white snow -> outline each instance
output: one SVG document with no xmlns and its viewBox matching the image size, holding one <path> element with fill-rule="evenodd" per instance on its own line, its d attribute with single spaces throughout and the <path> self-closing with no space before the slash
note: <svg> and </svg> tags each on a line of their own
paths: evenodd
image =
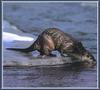
<svg viewBox="0 0 100 90">
<path fill-rule="evenodd" d="M 24 36 L 20 36 L 16 34 L 5 32 L 3 32 L 3 41 L 6 42 L 11 42 L 15 40 L 22 41 L 33 41 L 34 39 L 35 38 Z"/>
<path fill-rule="evenodd" d="M 34 41 L 36 38 L 36 36 L 32 36 L 31 38 L 31 35 L 28 35 L 24 33 L 15 26 L 9 23 L 8 21 L 4 20 L 3 21 L 3 35 L 2 33 L 3 42 L 12 42 L 16 40 L 17 41 Z M 20 35 L 19 36 L 19 34 L 20 34 Z"/>
</svg>

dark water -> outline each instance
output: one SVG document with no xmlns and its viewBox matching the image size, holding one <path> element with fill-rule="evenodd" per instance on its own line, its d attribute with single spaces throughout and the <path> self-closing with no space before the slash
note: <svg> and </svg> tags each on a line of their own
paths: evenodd
<svg viewBox="0 0 100 90">
<path fill-rule="evenodd" d="M 4 19 L 17 26 L 23 31 L 29 33 L 35 34 L 39 34 L 41 32 L 46 28 L 50 27 L 54 27 L 59 28 L 66 33 L 69 33 L 74 37 L 80 40 L 83 44 L 94 56 L 97 60 L 97 8 L 95 2 L 92 6 L 91 2 L 90 4 L 84 3 L 38 3 L 22 4 L 16 3 L 10 4 L 5 3 L 4 6 Z M 3 79 L 3 83 L 4 87 L 97 87 L 97 71 L 96 67 L 92 68 L 78 68 L 72 67 L 74 68 L 60 67 L 33 67 L 19 68 L 11 67 L 9 68 L 4 68 L 3 75 L 4 75 Z"/>
<path fill-rule="evenodd" d="M 20 68 L 12 67 L 12 68 L 10 67 L 4 68 L 4 86 L 7 87 L 96 87 L 96 69 L 94 68 L 90 68 L 86 69 L 88 68 L 72 67 L 51 67 L 45 66 L 47 67 L 18 67 Z"/>
</svg>

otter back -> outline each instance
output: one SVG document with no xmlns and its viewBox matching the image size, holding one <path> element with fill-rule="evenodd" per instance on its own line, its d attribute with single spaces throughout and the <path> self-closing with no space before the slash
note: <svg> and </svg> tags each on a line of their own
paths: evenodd
<svg viewBox="0 0 100 90">
<path fill-rule="evenodd" d="M 61 53 L 71 53 L 77 51 L 78 49 L 76 46 L 79 42 L 68 34 L 66 34 L 60 30 L 56 28 L 49 28 L 47 29 L 40 34 L 35 42 L 29 47 L 24 49 L 12 48 L 7 48 L 10 50 L 15 50 L 25 52 L 30 52 L 36 50 L 38 50 L 39 51 L 41 55 L 48 55 L 52 52 L 50 51 L 57 50 Z M 81 45 L 82 48 L 82 45 L 80 44 L 78 45 Z"/>
</svg>

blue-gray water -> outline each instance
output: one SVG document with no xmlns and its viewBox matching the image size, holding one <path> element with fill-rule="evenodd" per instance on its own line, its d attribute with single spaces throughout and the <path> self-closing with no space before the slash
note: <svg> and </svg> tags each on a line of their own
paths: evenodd
<svg viewBox="0 0 100 90">
<path fill-rule="evenodd" d="M 83 44 L 94 56 L 97 60 L 97 15 L 97 10 L 96 3 L 88 4 L 90 3 L 30 3 L 26 4 L 18 3 L 19 4 L 15 3 L 10 4 L 4 3 L 3 10 L 4 19 L 15 25 L 24 32 L 25 32 L 38 35 L 41 32 L 45 29 L 49 27 L 55 27 L 60 29 L 66 33 L 69 33 L 74 37 L 80 40 Z M 86 69 L 80 68 L 81 69 L 77 68 L 73 69 L 64 67 L 36 67 L 16 68 L 12 67 L 14 68 L 4 68 L 3 75 L 3 82 L 4 87 L 66 87 L 96 87 L 97 85 L 97 71 L 96 67 L 92 68 L 84 68 Z"/>
<path fill-rule="evenodd" d="M 61 67 L 54 67 L 47 66 L 43 67 L 21 67 L 17 68 L 15 67 L 11 68 L 10 66 L 8 69 L 8 67 L 4 69 L 4 86 L 7 87 L 96 87 L 96 81 L 97 83 L 96 76 L 96 70 L 95 68 L 91 68 L 90 70 L 90 68 L 86 69 L 79 67 L 81 68 L 73 67 L 65 67 L 67 66 Z"/>
</svg>

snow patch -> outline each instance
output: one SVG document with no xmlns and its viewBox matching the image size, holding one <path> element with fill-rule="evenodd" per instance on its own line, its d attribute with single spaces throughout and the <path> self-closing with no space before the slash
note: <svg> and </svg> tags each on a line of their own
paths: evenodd
<svg viewBox="0 0 100 90">
<path fill-rule="evenodd" d="M 3 32 L 3 41 L 6 42 L 11 42 L 15 40 L 22 41 L 34 41 L 34 38 L 25 36 L 20 36 L 16 34 L 5 32 Z"/>
</svg>

